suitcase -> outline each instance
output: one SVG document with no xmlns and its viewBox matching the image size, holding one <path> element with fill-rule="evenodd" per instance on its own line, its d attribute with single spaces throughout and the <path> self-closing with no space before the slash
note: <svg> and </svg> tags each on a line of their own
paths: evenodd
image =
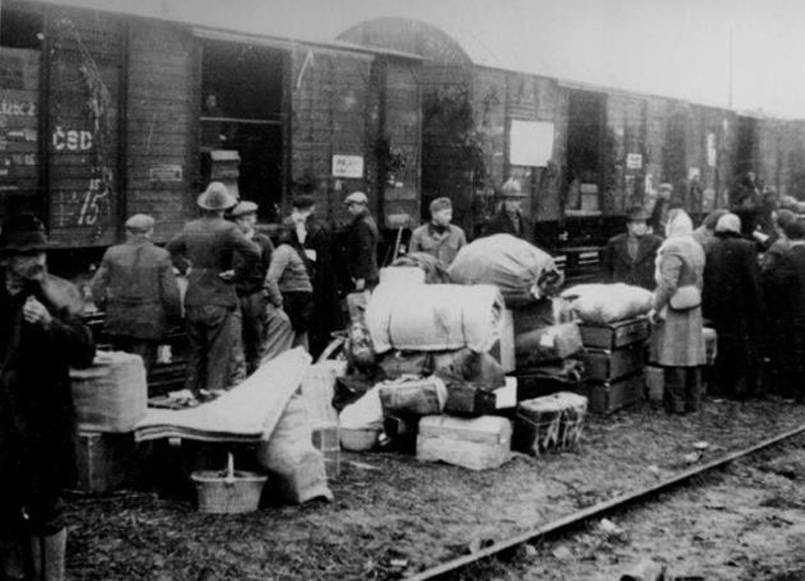
<svg viewBox="0 0 805 581">
<path fill-rule="evenodd" d="M 611 382 L 599 383 L 586 381 L 579 393 L 588 397 L 589 404 L 588 409 L 591 413 L 608 414 L 633 404 L 643 399 L 645 379 L 643 372 Z"/>
<path fill-rule="evenodd" d="M 417 459 L 421 461 L 440 461 L 474 470 L 481 470 L 499 467 L 511 458 L 512 422 L 506 418 L 488 415 L 470 419 L 441 415 L 422 417 L 419 423 L 419 433 L 417 437 Z"/>
<path fill-rule="evenodd" d="M 437 376 L 432 376 L 427 378 L 407 381 L 385 382 L 379 384 L 379 395 L 384 413 L 397 413 L 412 414 L 420 416 L 438 414 L 443 412 L 448 395 L 445 382 Z"/>
<path fill-rule="evenodd" d="M 586 348 L 581 356 L 588 378 L 595 381 L 604 382 L 610 382 L 635 373 L 644 368 L 645 364 L 645 342 L 638 342 L 616 350 L 608 350 L 592 348 Z"/>
<path fill-rule="evenodd" d="M 639 317 L 605 325 L 583 323 L 579 325 L 582 341 L 585 347 L 613 350 L 646 340 L 650 335 L 650 325 L 647 317 Z"/>
<path fill-rule="evenodd" d="M 513 448 L 526 453 L 538 455 L 545 451 L 572 448 L 578 445 L 588 405 L 587 397 L 571 392 L 560 392 L 551 395 L 523 401 L 518 404 L 514 430 Z"/>
<path fill-rule="evenodd" d="M 451 382 L 447 384 L 447 399 L 444 411 L 449 414 L 472 416 L 479 416 L 487 414 L 494 414 L 497 406 L 497 396 L 494 391 L 475 384 L 463 382 Z"/>
<path fill-rule="evenodd" d="M 119 434 L 81 431 L 78 435 L 78 440 L 76 464 L 78 475 L 77 484 L 80 491 L 95 493 L 105 493 L 114 491 L 133 484 L 137 464 L 135 454 L 135 446 L 132 434 Z"/>
<path fill-rule="evenodd" d="M 586 377 L 584 366 L 582 362 L 576 359 L 567 359 L 560 364 L 539 367 L 520 371 L 517 375 L 517 400 L 521 401 L 551 394 L 561 391 L 577 391 Z"/>
</svg>

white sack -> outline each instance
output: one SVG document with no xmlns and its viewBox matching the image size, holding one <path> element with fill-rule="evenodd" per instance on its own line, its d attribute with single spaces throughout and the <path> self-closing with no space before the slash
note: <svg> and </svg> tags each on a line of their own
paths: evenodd
<svg viewBox="0 0 805 581">
<path fill-rule="evenodd" d="M 379 384 L 370 389 L 362 396 L 357 400 L 351 404 L 343 408 L 339 416 L 339 421 L 341 429 L 352 429 L 356 430 L 371 429 L 381 430 L 383 427 L 383 411 L 379 393 Z"/>
<path fill-rule="evenodd" d="M 487 352 L 500 337 L 503 320 L 504 305 L 502 296 L 497 288 L 491 285 L 474 285 L 468 286 L 446 284 L 397 286 L 381 284 L 374 291 L 367 307 L 366 320 L 376 352 L 383 353 L 393 348 L 416 351 L 442 351 L 455 350 L 467 347 L 476 352 Z"/>
<path fill-rule="evenodd" d="M 574 286 L 562 292 L 561 297 L 569 301 L 570 307 L 583 322 L 590 323 L 607 324 L 632 318 L 648 313 L 652 307 L 653 293 L 643 288 L 622 283 L 613 284 L 585 284 Z"/>
</svg>

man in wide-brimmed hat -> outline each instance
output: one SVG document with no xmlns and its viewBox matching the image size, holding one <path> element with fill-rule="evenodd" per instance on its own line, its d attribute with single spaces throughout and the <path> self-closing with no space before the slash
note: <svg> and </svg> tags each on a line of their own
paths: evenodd
<svg viewBox="0 0 805 581">
<path fill-rule="evenodd" d="M 84 306 L 80 293 L 72 284 L 48 273 L 45 250 L 48 244 L 42 223 L 32 215 L 15 215 L 6 221 L 0 234 L 0 423 L 0 579 L 63 579 L 66 536 L 62 490 L 73 485 L 75 478 L 75 421 L 69 375 L 69 367 L 87 367 L 93 362 L 94 346 L 90 330 L 78 320 Z M 34 569 L 26 571 L 23 564 L 26 560 Z"/>
<path fill-rule="evenodd" d="M 602 264 L 608 282 L 620 282 L 652 290 L 656 287 L 654 276 L 656 255 L 662 241 L 659 237 L 650 233 L 647 223 L 650 214 L 638 205 L 630 209 L 627 218 L 627 232 L 615 236 L 609 240 L 605 249 Z"/>
<path fill-rule="evenodd" d="M 428 223 L 417 228 L 413 231 L 409 246 L 411 252 L 424 252 L 437 258 L 447 267 L 452 263 L 461 248 L 467 244 L 466 237 L 463 229 L 452 224 L 453 209 L 451 200 L 447 197 L 437 197 L 430 203 L 429 208 L 431 219 Z"/>
<path fill-rule="evenodd" d="M 510 177 L 503 185 L 497 196 L 500 201 L 498 211 L 487 223 L 482 230 L 484 236 L 502 233 L 509 234 L 523 239 L 530 243 L 534 244 L 534 227 L 532 221 L 523 214 L 521 206 L 522 200 L 528 196 L 522 191 L 519 181 Z"/>
<path fill-rule="evenodd" d="M 195 394 L 203 396 L 228 387 L 233 346 L 240 331 L 239 304 L 235 285 L 251 272 L 260 255 L 259 247 L 247 239 L 235 224 L 224 219 L 224 213 L 238 202 L 221 182 L 212 182 L 198 198 L 197 203 L 202 212 L 201 218 L 187 223 L 183 229 L 167 246 L 179 270 L 186 271 L 189 265 L 188 286 L 185 298 L 185 309 L 190 350 L 187 385 Z M 240 256 L 236 268 L 235 254 Z"/>
<path fill-rule="evenodd" d="M 98 306 L 103 307 L 106 313 L 104 331 L 109 337 L 115 349 L 140 355 L 149 373 L 156 360 L 158 346 L 168 333 L 169 324 L 179 318 L 181 311 L 180 293 L 169 254 L 166 250 L 155 245 L 151 240 L 155 222 L 154 218 L 145 214 L 134 214 L 125 223 L 127 242 L 108 248 L 92 281 L 92 294 Z"/>
</svg>

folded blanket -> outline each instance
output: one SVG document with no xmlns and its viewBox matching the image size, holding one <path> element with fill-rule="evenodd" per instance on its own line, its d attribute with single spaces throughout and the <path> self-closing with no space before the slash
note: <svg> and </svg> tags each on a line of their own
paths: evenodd
<svg viewBox="0 0 805 581">
<path fill-rule="evenodd" d="M 383 353 L 392 348 L 417 351 L 447 351 L 467 347 L 477 352 L 487 352 L 500 337 L 504 308 L 503 299 L 498 289 L 491 285 L 472 285 L 468 286 L 445 284 L 397 286 L 381 284 L 374 291 L 367 307 L 366 321 L 377 353 Z"/>
<path fill-rule="evenodd" d="M 135 440 L 140 441 L 171 437 L 217 442 L 255 442 L 269 438 L 293 394 L 299 387 L 311 363 L 311 358 L 301 347 L 286 352 L 264 364 L 250 377 L 214 401 L 193 408 L 181 410 L 149 409 L 146 417 L 135 425 Z"/>
</svg>

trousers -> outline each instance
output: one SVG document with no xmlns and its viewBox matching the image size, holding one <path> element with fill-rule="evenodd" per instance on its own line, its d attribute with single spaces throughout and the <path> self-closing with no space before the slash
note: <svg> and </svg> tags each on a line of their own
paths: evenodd
<svg viewBox="0 0 805 581">
<path fill-rule="evenodd" d="M 666 409 L 671 413 L 684 413 L 698 410 L 701 402 L 701 376 L 699 367 L 664 367 L 665 401 Z"/>
<path fill-rule="evenodd" d="M 255 293 L 239 297 L 242 320 L 242 330 L 241 334 L 247 374 L 253 373 L 259 365 L 266 338 L 266 328 L 268 320 L 267 306 L 268 300 L 265 291 Z"/>
<path fill-rule="evenodd" d="M 211 305 L 189 306 L 186 309 L 187 333 L 189 342 L 189 352 L 186 387 L 197 395 L 201 389 L 209 391 L 225 389 L 230 384 L 231 367 L 234 359 L 232 351 L 239 341 L 236 335 L 240 333 L 239 321 L 234 308 Z"/>
</svg>

